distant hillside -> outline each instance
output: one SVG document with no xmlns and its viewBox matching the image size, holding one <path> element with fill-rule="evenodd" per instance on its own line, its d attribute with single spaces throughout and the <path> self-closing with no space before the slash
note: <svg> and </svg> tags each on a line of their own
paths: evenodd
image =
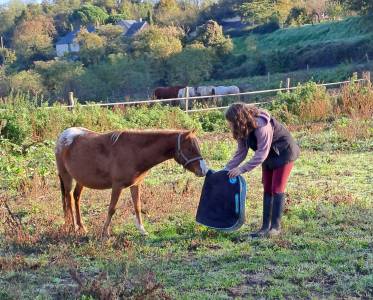
<svg viewBox="0 0 373 300">
<path fill-rule="evenodd" d="M 294 71 L 309 68 L 331 67 L 344 63 L 363 63 L 373 59 L 373 17 L 351 17 L 339 22 L 331 22 L 312 25 L 308 25 L 296 28 L 281 29 L 268 34 L 251 34 L 233 39 L 235 47 L 234 54 L 235 58 L 231 59 L 225 63 L 219 74 L 222 78 L 230 78 L 248 76 L 264 75 L 268 72 L 274 73 Z"/>
<path fill-rule="evenodd" d="M 372 37 L 373 31 L 373 17 L 351 17 L 341 21 L 324 23 L 313 25 L 307 25 L 300 27 L 294 27 L 278 30 L 269 34 L 259 35 L 251 35 L 234 39 L 238 47 L 237 52 L 246 50 L 241 46 L 248 38 L 250 39 L 255 36 L 258 48 L 263 51 L 280 50 L 291 48 L 302 48 L 306 46 L 335 42 L 345 42 L 348 40 L 355 40 L 355 41 Z"/>
</svg>

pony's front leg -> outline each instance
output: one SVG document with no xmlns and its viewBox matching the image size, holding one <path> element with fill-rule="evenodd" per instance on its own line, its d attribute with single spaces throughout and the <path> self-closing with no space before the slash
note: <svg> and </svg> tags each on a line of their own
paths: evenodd
<svg viewBox="0 0 373 300">
<path fill-rule="evenodd" d="M 109 206 L 107 218 L 104 225 L 102 233 L 102 239 L 104 240 L 108 238 L 109 236 L 109 227 L 111 220 L 111 219 L 115 212 L 117 203 L 122 190 L 122 186 L 117 185 L 113 185 L 112 190 L 111 197 L 111 201 Z"/>
<path fill-rule="evenodd" d="M 135 185 L 130 187 L 131 194 L 134 207 L 135 211 L 135 217 L 136 217 L 135 221 L 135 225 L 142 235 L 148 235 L 148 233 L 144 228 L 143 224 L 142 223 L 141 210 L 140 189 L 140 185 Z"/>
</svg>

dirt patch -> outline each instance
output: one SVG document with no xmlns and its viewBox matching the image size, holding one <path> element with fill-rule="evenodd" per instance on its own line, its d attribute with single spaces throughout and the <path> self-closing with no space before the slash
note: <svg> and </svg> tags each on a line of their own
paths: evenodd
<svg viewBox="0 0 373 300">
<path fill-rule="evenodd" d="M 40 263 L 36 262 L 27 261 L 25 257 L 20 255 L 15 255 L 17 256 L 5 257 L 0 257 L 0 271 L 12 271 L 31 270 L 35 270 L 41 267 Z"/>
<path fill-rule="evenodd" d="M 245 281 L 241 284 L 239 286 L 227 289 L 227 292 L 229 296 L 235 298 L 240 297 L 244 297 L 248 295 L 252 296 L 256 294 L 255 291 L 269 285 L 269 282 L 265 279 L 265 275 L 260 273 L 251 273 L 246 276 L 246 277 Z"/>
</svg>

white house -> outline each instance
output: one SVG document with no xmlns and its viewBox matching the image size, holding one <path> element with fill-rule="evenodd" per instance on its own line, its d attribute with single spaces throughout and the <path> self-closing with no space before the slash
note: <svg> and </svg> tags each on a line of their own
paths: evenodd
<svg viewBox="0 0 373 300">
<path fill-rule="evenodd" d="M 70 32 L 64 36 L 59 39 L 56 44 L 56 52 L 58 57 L 63 57 L 66 53 L 70 53 L 79 52 L 80 48 L 78 43 L 75 40 L 77 36 L 81 29 L 80 28 L 78 29 L 73 30 L 75 31 Z M 88 26 L 87 31 L 90 32 L 94 32 L 96 29 L 92 26 Z"/>
<path fill-rule="evenodd" d="M 56 52 L 58 57 L 62 57 L 67 53 L 77 53 L 80 49 L 79 45 L 75 40 L 79 32 L 80 32 L 80 28 L 79 28 L 67 34 L 59 39 L 56 44 Z M 123 31 L 123 35 L 127 37 L 131 37 L 135 35 L 150 26 L 146 21 L 142 21 L 142 19 L 138 20 L 139 21 L 133 20 L 121 20 L 116 23 L 116 25 L 121 27 Z M 96 31 L 95 27 L 91 26 L 87 27 L 88 32 L 92 32 Z"/>
</svg>

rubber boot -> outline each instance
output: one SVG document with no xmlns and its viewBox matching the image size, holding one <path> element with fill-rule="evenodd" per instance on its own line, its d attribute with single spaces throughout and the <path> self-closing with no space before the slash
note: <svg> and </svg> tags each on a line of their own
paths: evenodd
<svg viewBox="0 0 373 300">
<path fill-rule="evenodd" d="M 260 230 L 256 232 L 251 234 L 250 236 L 255 238 L 256 237 L 261 237 L 266 236 L 270 229 L 271 223 L 271 213 L 273 200 L 272 195 L 268 193 L 264 193 L 263 196 L 263 222 L 262 226 Z"/>
<path fill-rule="evenodd" d="M 271 227 L 270 231 L 268 233 L 269 236 L 276 236 L 280 234 L 281 232 L 281 218 L 283 213 L 284 207 L 285 197 L 284 193 L 275 193 L 273 197 L 273 206 L 272 210 Z"/>
</svg>

